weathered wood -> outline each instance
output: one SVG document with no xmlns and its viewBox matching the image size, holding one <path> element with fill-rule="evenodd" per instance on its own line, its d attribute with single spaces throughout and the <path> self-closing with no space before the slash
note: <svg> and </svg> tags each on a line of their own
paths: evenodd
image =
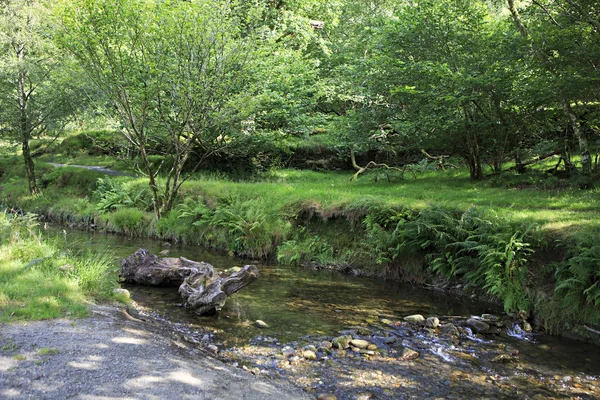
<svg viewBox="0 0 600 400">
<path fill-rule="evenodd" d="M 220 311 L 229 296 L 256 280 L 259 276 L 259 272 L 257 267 L 253 265 L 246 265 L 245 267 L 229 276 L 220 276 L 215 279 L 208 279 L 201 273 L 194 274 L 187 277 L 179 288 L 179 292 L 185 301 L 185 306 L 193 310 L 199 314 L 206 314 L 216 311 Z"/>
<path fill-rule="evenodd" d="M 213 279 L 215 275 L 214 266 L 203 262 L 196 262 L 182 257 L 178 258 L 161 258 L 144 249 L 139 249 L 130 256 L 121 261 L 121 271 L 120 275 L 126 282 L 158 286 L 180 286 L 189 275 L 203 275 L 207 279 Z"/>
</svg>

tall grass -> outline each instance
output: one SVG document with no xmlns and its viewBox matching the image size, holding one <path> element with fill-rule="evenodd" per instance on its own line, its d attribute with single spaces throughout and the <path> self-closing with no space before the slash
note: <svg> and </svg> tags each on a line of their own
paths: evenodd
<svg viewBox="0 0 600 400">
<path fill-rule="evenodd" d="M 68 316 L 80 317 L 86 315 L 87 311 L 86 305 L 97 300 L 106 300 L 112 298 L 112 289 L 116 287 L 117 283 L 113 262 L 108 255 L 90 253 L 75 255 L 66 250 L 64 243 L 43 239 L 37 229 L 37 220 L 33 214 L 18 215 L 1 212 L 0 217 L 0 321 L 9 321 L 17 319 L 44 319 Z"/>
</svg>

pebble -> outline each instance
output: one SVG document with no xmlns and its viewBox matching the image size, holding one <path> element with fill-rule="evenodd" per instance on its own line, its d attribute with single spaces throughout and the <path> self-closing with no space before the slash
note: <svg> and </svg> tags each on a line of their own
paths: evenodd
<svg viewBox="0 0 600 400">
<path fill-rule="evenodd" d="M 302 354 L 305 359 L 310 360 L 316 360 L 317 358 L 317 356 L 315 352 L 311 350 L 304 350 Z"/>
<path fill-rule="evenodd" d="M 317 400 L 337 400 L 337 398 L 335 395 L 331 394 L 321 394 L 317 396 Z"/>
<path fill-rule="evenodd" d="M 265 321 L 260 320 L 256 320 L 253 324 L 255 327 L 262 328 L 269 328 L 269 325 L 264 322 Z"/>
<path fill-rule="evenodd" d="M 340 349 L 346 349 L 349 347 L 350 341 L 352 338 L 348 336 L 344 335 L 333 339 L 332 343 L 333 347 Z"/>
<path fill-rule="evenodd" d="M 402 357 L 400 357 L 404 360 L 411 360 L 415 359 L 419 357 L 419 353 L 418 352 L 411 349 L 405 348 L 404 348 L 402 352 Z"/>
<path fill-rule="evenodd" d="M 217 354 L 219 352 L 219 348 L 216 346 L 211 344 L 206 347 L 208 350 L 214 354 Z"/>
<path fill-rule="evenodd" d="M 425 320 L 425 318 L 420 314 L 414 314 L 416 315 L 411 315 L 404 317 L 404 321 L 408 322 L 419 323 L 424 322 Z"/>
<path fill-rule="evenodd" d="M 434 329 L 438 327 L 440 323 L 439 319 L 436 317 L 428 317 L 426 321 L 426 326 Z"/>
<path fill-rule="evenodd" d="M 351 345 L 359 349 L 366 349 L 369 345 L 370 344 L 368 341 L 360 339 L 354 339 L 350 341 L 350 343 Z"/>
</svg>

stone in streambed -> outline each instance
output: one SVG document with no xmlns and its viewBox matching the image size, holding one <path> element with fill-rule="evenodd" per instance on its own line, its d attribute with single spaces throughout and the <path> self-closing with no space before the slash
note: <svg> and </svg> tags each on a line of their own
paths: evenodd
<svg viewBox="0 0 600 400">
<path fill-rule="evenodd" d="M 255 327 L 262 328 L 269 328 L 269 325 L 264 322 L 265 321 L 260 320 L 256 320 L 253 324 Z"/>
<path fill-rule="evenodd" d="M 401 358 L 404 360 L 411 360 L 415 359 L 419 357 L 419 353 L 413 350 L 408 348 L 404 348 L 402 352 L 402 354 Z"/>
<path fill-rule="evenodd" d="M 440 323 L 439 319 L 436 317 L 428 317 L 426 321 L 426 325 L 428 328 L 432 328 L 434 329 L 438 327 Z"/>
<path fill-rule="evenodd" d="M 302 353 L 303 357 L 307 360 L 316 360 L 317 358 L 317 356 L 315 352 L 311 350 L 304 350 Z"/>
<path fill-rule="evenodd" d="M 425 321 L 425 319 L 422 315 L 418 314 L 414 314 L 416 315 L 412 315 L 404 317 L 404 321 L 408 322 L 417 323 L 421 323 Z"/>
<path fill-rule="evenodd" d="M 466 321 L 467 326 L 471 327 L 473 329 L 478 333 L 483 333 L 487 332 L 490 328 L 488 324 L 484 322 L 474 318 L 471 318 Z"/>
<path fill-rule="evenodd" d="M 533 330 L 532 326 L 528 322 L 524 320 L 522 323 L 522 327 L 523 331 L 528 332 L 532 332 Z"/>
<path fill-rule="evenodd" d="M 365 340 L 359 339 L 354 339 L 350 341 L 350 345 L 351 345 L 359 349 L 365 349 L 369 346 L 369 342 Z"/>
<path fill-rule="evenodd" d="M 515 360 L 515 358 L 510 355 L 506 354 L 501 354 L 491 359 L 491 362 L 498 363 L 504 363 L 511 362 Z"/>
<path fill-rule="evenodd" d="M 320 394 L 317 398 L 317 400 L 337 400 L 337 398 L 335 395 L 331 394 Z"/>
<path fill-rule="evenodd" d="M 351 337 L 346 335 L 343 335 L 333 339 L 332 344 L 334 348 L 341 349 L 345 349 L 349 348 L 350 344 Z"/>
</svg>

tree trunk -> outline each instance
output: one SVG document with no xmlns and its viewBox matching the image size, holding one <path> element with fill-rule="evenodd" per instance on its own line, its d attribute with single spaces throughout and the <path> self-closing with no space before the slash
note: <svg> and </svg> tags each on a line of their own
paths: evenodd
<svg viewBox="0 0 600 400">
<path fill-rule="evenodd" d="M 209 264 L 202 262 L 196 262 L 182 257 L 178 258 L 161 258 L 144 249 L 139 249 L 130 256 L 121 261 L 121 269 L 120 276 L 125 282 L 143 284 L 157 286 L 180 286 L 188 276 L 201 274 L 208 280 L 214 279 L 215 274 L 214 267 Z"/>
<path fill-rule="evenodd" d="M 180 286 L 179 291 L 185 302 L 185 306 L 193 310 L 200 315 L 220 311 L 229 296 L 255 281 L 259 276 L 259 272 L 256 266 L 252 265 L 247 265 L 238 271 L 227 277 L 219 277 L 215 280 L 211 281 L 204 276 L 201 272 L 191 275 L 185 279 L 182 285 Z"/>
<path fill-rule="evenodd" d="M 582 173 L 585 175 L 591 175 L 592 166 L 590 153 L 587 139 L 584 132 L 582 132 L 581 125 L 578 117 L 573 111 L 571 106 L 567 100 L 562 100 L 563 108 L 565 112 L 568 116 L 570 120 L 573 133 L 578 142 L 581 155 Z"/>
<path fill-rule="evenodd" d="M 25 71 L 21 69 L 21 65 L 24 61 L 25 48 L 21 47 L 17 52 L 19 62 L 18 83 L 17 94 L 19 106 L 19 128 L 22 145 L 22 150 L 30 194 L 38 194 L 39 190 L 36 183 L 35 168 L 31 154 L 29 142 L 31 133 L 30 128 L 30 122 L 27 114 L 28 100 L 28 94 L 25 87 L 27 76 Z"/>
</svg>

